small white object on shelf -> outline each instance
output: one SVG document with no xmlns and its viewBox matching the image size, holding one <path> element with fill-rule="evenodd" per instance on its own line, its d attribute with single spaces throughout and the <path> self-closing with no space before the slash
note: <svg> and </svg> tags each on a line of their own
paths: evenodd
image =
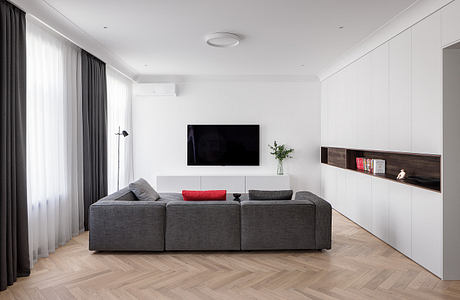
<svg viewBox="0 0 460 300">
<path fill-rule="evenodd" d="M 401 170 L 397 177 L 397 180 L 402 180 L 406 178 L 406 173 L 404 169 L 401 169 Z"/>
</svg>

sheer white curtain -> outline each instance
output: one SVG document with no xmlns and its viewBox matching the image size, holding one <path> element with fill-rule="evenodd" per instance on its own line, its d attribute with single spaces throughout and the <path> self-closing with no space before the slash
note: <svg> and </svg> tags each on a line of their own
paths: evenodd
<svg viewBox="0 0 460 300">
<path fill-rule="evenodd" d="M 32 18 L 27 18 L 27 154 L 29 241 L 31 265 L 40 257 L 45 257 L 85 229 L 83 223 L 82 145 L 80 49 Z"/>
<path fill-rule="evenodd" d="M 132 138 L 132 121 L 131 117 L 132 105 L 132 82 L 117 71 L 108 66 L 107 71 L 107 86 L 108 136 L 108 192 L 109 194 L 117 190 L 118 151 L 118 136 L 114 134 L 117 133 L 119 126 L 121 131 L 125 130 L 130 134 L 126 137 L 120 136 L 120 189 L 128 185 L 133 177 L 132 148 L 133 147 Z"/>
</svg>

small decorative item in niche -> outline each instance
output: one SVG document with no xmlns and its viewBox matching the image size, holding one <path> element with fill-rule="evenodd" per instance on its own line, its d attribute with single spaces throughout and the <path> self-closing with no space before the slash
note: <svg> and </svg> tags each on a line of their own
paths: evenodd
<svg viewBox="0 0 460 300">
<path fill-rule="evenodd" d="M 404 169 L 401 169 L 400 173 L 398 174 L 396 179 L 398 180 L 402 180 L 406 179 L 406 173 Z"/>
</svg>

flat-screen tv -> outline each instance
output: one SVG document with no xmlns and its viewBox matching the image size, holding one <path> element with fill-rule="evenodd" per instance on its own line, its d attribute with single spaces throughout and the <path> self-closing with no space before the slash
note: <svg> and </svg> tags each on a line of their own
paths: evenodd
<svg viewBox="0 0 460 300">
<path fill-rule="evenodd" d="M 187 164 L 190 166 L 259 166 L 259 125 L 188 125 L 187 130 Z"/>
</svg>

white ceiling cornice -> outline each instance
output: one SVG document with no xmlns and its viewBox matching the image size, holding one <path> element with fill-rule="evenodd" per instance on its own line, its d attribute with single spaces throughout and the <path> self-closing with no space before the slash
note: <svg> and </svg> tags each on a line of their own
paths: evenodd
<svg viewBox="0 0 460 300">
<path fill-rule="evenodd" d="M 203 82 L 273 82 L 312 82 L 319 81 L 316 76 L 306 75 L 139 75 L 134 79 L 139 83 L 164 83 L 171 82 L 180 83 Z"/>
<path fill-rule="evenodd" d="M 132 80 L 137 73 L 119 57 L 104 47 L 96 40 L 72 22 L 44 0 L 9 0 L 28 14 L 33 16 L 84 50 L 91 53 L 123 74 Z"/>
<path fill-rule="evenodd" d="M 450 3 L 455 0 L 419 0 L 396 16 L 384 25 L 346 52 L 330 66 L 318 74 L 320 81 L 326 79 L 367 54 L 394 37 Z"/>
</svg>

